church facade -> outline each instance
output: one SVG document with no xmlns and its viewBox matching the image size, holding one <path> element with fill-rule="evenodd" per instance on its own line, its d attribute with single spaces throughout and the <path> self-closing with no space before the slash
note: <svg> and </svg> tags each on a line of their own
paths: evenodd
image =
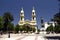
<svg viewBox="0 0 60 40">
<path fill-rule="evenodd" d="M 37 26 L 36 17 L 36 13 L 34 8 L 33 6 L 32 12 L 32 16 L 31 21 L 29 20 L 25 20 L 25 18 L 24 13 L 25 15 L 23 8 L 21 9 L 20 14 L 20 19 L 18 24 L 22 27 L 25 23 L 28 27 L 29 26 L 33 28 L 36 28 L 37 30 Z M 29 16 L 28 15 L 28 17 L 29 17 Z"/>
</svg>

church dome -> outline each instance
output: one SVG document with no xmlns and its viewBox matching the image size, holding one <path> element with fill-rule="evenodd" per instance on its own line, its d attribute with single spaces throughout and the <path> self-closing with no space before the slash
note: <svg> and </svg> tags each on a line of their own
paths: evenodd
<svg viewBox="0 0 60 40">
<path fill-rule="evenodd" d="M 21 13 L 25 13 L 24 12 L 22 7 Z"/>
<path fill-rule="evenodd" d="M 35 12 L 34 6 L 32 12 Z"/>
</svg>

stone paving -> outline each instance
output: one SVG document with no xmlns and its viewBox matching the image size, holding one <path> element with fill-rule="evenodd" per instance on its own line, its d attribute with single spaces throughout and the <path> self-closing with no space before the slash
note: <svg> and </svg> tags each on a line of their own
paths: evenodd
<svg viewBox="0 0 60 40">
<path fill-rule="evenodd" d="M 46 40 L 48 39 L 44 38 L 44 36 L 48 36 L 48 35 L 44 34 L 46 35 L 40 34 L 10 34 L 10 38 L 8 38 L 8 34 L 2 34 L 4 35 L 0 35 L 0 40 Z M 49 34 L 49 37 L 51 35 L 52 35 L 54 34 Z M 60 35 L 60 34 L 56 34 L 59 35 Z M 56 35 L 55 33 L 54 35 Z"/>
<path fill-rule="evenodd" d="M 8 34 L 2 34 L 4 35 L 0 35 L 0 40 L 43 40 L 45 39 L 41 36 L 34 34 L 10 34 L 10 38 L 8 38 Z"/>
</svg>

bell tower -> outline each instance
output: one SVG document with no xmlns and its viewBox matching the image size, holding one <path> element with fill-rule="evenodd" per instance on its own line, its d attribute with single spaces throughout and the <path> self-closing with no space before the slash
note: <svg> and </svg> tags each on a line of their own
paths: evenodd
<svg viewBox="0 0 60 40">
<path fill-rule="evenodd" d="M 24 11 L 22 7 L 20 14 L 20 20 L 19 25 L 23 25 L 24 23 Z"/>
<path fill-rule="evenodd" d="M 34 7 L 33 6 L 32 13 L 32 23 L 31 26 L 32 24 L 35 28 L 36 24 L 36 16 Z"/>
<path fill-rule="evenodd" d="M 32 21 L 36 21 L 36 16 L 34 7 L 33 6 L 32 15 Z"/>
</svg>

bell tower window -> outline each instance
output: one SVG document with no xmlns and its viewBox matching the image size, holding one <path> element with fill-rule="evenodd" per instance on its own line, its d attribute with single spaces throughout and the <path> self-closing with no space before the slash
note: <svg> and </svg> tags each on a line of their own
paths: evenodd
<svg viewBox="0 0 60 40">
<path fill-rule="evenodd" d="M 21 19 L 22 21 L 22 16 Z"/>
<path fill-rule="evenodd" d="M 34 21 L 34 16 L 33 19 Z"/>
<path fill-rule="evenodd" d="M 34 11 L 33 14 L 34 16 Z"/>
<path fill-rule="evenodd" d="M 22 16 L 22 13 L 21 14 Z"/>
</svg>

